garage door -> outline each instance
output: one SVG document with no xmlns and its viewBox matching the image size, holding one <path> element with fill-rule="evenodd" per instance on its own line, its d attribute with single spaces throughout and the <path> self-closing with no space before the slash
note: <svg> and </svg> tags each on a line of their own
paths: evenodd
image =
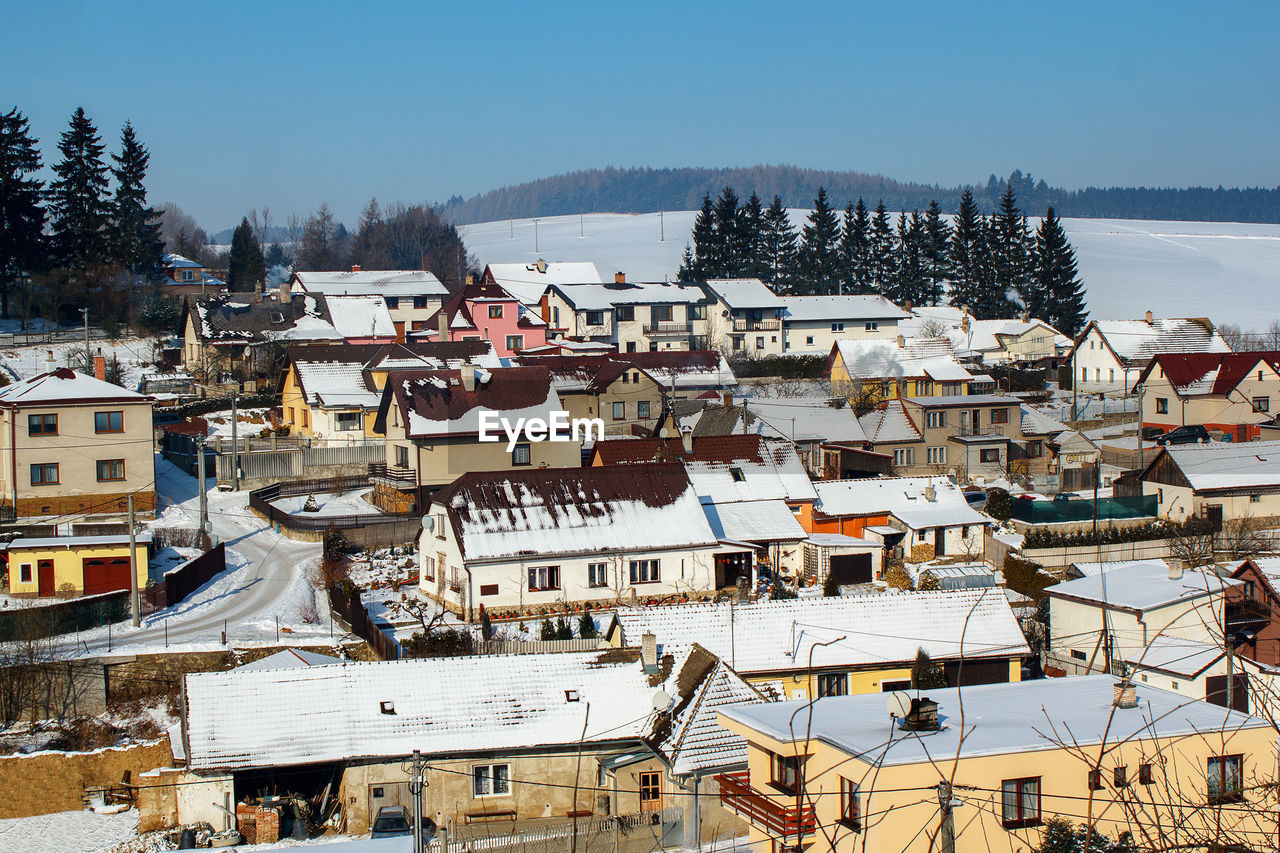
<svg viewBox="0 0 1280 853">
<path fill-rule="evenodd" d="M 130 560 L 125 556 L 115 558 L 92 558 L 83 560 L 84 591 L 86 595 L 130 589 Z"/>
<path fill-rule="evenodd" d="M 872 554 L 851 554 L 849 555 L 832 555 L 829 559 L 829 572 L 839 585 L 866 583 L 870 583 L 872 579 Z"/>
</svg>

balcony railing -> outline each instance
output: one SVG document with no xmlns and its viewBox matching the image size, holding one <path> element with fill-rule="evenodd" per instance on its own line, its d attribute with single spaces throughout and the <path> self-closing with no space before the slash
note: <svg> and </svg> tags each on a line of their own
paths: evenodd
<svg viewBox="0 0 1280 853">
<path fill-rule="evenodd" d="M 748 771 L 716 775 L 720 788 L 720 799 L 724 806 L 741 815 L 770 834 L 784 838 L 816 831 L 816 819 L 811 807 L 803 806 L 798 809 L 792 806 L 785 806 L 777 799 L 752 788 Z"/>
<path fill-rule="evenodd" d="M 380 482 L 391 487 L 401 489 L 417 487 L 417 480 L 413 469 L 396 466 L 389 466 L 384 463 L 370 463 L 369 468 L 369 479 L 374 482 Z"/>
<path fill-rule="evenodd" d="M 763 319 L 759 320 L 739 319 L 733 319 L 733 331 L 738 332 L 767 331 L 777 331 L 781 329 L 781 321 L 777 319 Z"/>
<path fill-rule="evenodd" d="M 1268 604 L 1249 598 L 1244 598 L 1226 602 L 1226 621 L 1228 628 L 1237 630 L 1258 629 L 1270 623 L 1271 619 L 1271 611 Z"/>
<path fill-rule="evenodd" d="M 643 324 L 644 334 L 651 335 L 687 335 L 692 333 L 692 324 L 687 322 L 658 322 Z"/>
<path fill-rule="evenodd" d="M 961 425 L 956 431 L 955 435 L 959 437 L 1005 437 L 1004 425 L 997 426 L 977 427 L 965 425 Z"/>
</svg>

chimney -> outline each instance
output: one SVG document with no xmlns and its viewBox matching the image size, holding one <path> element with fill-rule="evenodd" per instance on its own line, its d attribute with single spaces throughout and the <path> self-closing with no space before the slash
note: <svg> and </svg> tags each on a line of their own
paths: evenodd
<svg viewBox="0 0 1280 853">
<path fill-rule="evenodd" d="M 923 494 L 926 500 L 930 502 L 936 502 L 937 496 L 936 488 L 931 484 L 925 488 Z"/>
<path fill-rule="evenodd" d="M 1154 320 L 1153 312 L 1151 310 L 1147 310 L 1145 314 L 1145 319 L 1148 324 L 1153 324 Z"/>
<path fill-rule="evenodd" d="M 727 391 L 722 391 L 721 398 L 722 396 L 722 405 L 726 407 L 732 406 L 733 402 L 733 392 L 725 390 Z"/>
<path fill-rule="evenodd" d="M 902 335 L 898 335 L 896 339 L 897 345 L 900 348 L 905 348 L 905 337 Z"/>
<path fill-rule="evenodd" d="M 351 267 L 351 272 L 356 273 L 361 272 L 361 266 L 358 264 L 353 264 Z"/>
<path fill-rule="evenodd" d="M 465 276 L 465 285 L 469 286 L 474 284 L 474 275 L 469 274 Z"/>
<path fill-rule="evenodd" d="M 1030 317 L 1029 312 L 1024 310 L 1020 314 L 1020 318 L 1021 322 L 1025 323 L 1029 322 Z"/>
<path fill-rule="evenodd" d="M 439 331 L 438 340 L 443 342 L 448 340 L 448 328 L 449 322 L 446 310 L 442 307 L 438 312 L 438 329 Z"/>
<path fill-rule="evenodd" d="M 909 299 L 904 302 L 904 310 L 909 313 L 912 311 L 913 305 L 913 301 Z"/>
<path fill-rule="evenodd" d="M 475 390 L 475 371 L 472 366 L 466 365 L 460 371 L 460 376 L 462 385 L 465 391 L 472 392 Z"/>
<path fill-rule="evenodd" d="M 615 272 L 615 284 L 621 285 L 626 283 L 626 277 L 624 272 Z"/>
<path fill-rule="evenodd" d="M 1136 695 L 1136 689 L 1132 683 L 1126 677 L 1126 679 L 1114 685 L 1114 706 L 1119 709 L 1130 709 L 1138 707 L 1138 701 Z"/>
<path fill-rule="evenodd" d="M 646 672 L 652 672 L 657 670 L 658 664 L 657 646 L 656 635 L 650 632 L 646 632 L 642 635 L 641 654 L 641 660 L 642 666 Z"/>
<path fill-rule="evenodd" d="M 54 358 L 54 354 L 52 350 L 48 350 L 46 356 L 44 368 L 44 372 L 51 373 L 56 369 L 56 362 Z"/>
<path fill-rule="evenodd" d="M 902 728 L 914 731 L 940 731 L 937 702 L 925 697 L 920 697 L 911 699 L 911 707 L 902 723 Z"/>
<path fill-rule="evenodd" d="M 289 279 L 281 282 L 279 289 L 279 294 L 278 298 L 281 304 L 285 305 L 289 304 L 291 295 L 291 283 Z"/>
<path fill-rule="evenodd" d="M 539 258 L 535 265 L 539 273 L 546 273 L 548 264 L 543 258 Z"/>
<path fill-rule="evenodd" d="M 100 347 L 93 358 L 93 377 L 101 381 L 105 381 L 106 377 L 106 362 Z"/>
<path fill-rule="evenodd" d="M 683 450 L 686 455 L 692 455 L 693 451 L 693 427 L 686 425 L 680 427 L 680 434 Z"/>
</svg>

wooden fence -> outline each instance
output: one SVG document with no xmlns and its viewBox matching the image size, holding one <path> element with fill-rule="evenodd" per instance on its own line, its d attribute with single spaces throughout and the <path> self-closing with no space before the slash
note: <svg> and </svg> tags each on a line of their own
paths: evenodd
<svg viewBox="0 0 1280 853">
<path fill-rule="evenodd" d="M 500 640 L 480 640 L 475 642 L 475 655 L 495 655 L 576 652 L 598 650 L 602 644 L 608 645 L 603 639 L 576 639 L 541 641 Z"/>
<path fill-rule="evenodd" d="M 225 547 L 222 543 L 211 550 L 176 567 L 167 571 L 161 581 L 143 591 L 144 607 L 152 611 L 179 603 L 226 568 Z"/>
<path fill-rule="evenodd" d="M 342 584 L 335 584 L 328 589 L 328 596 L 331 610 L 351 627 L 352 632 L 366 641 L 377 656 L 383 660 L 397 660 L 401 655 L 401 649 L 395 639 L 380 629 L 373 621 L 361 600 L 360 591 L 353 587 L 348 588 Z"/>
</svg>

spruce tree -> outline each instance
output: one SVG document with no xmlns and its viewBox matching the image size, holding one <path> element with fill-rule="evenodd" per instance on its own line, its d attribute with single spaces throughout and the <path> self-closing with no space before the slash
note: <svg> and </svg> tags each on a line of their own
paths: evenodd
<svg viewBox="0 0 1280 853">
<path fill-rule="evenodd" d="M 1074 338 L 1084 326 L 1087 312 L 1083 284 L 1079 278 L 1074 250 L 1053 208 L 1049 207 L 1035 237 L 1035 288 L 1040 298 L 1041 312 L 1035 315 L 1069 337 Z"/>
<path fill-rule="evenodd" d="M 971 314 L 978 319 L 997 319 L 1010 317 L 1016 309 L 1010 299 L 1007 283 L 1001 280 L 1001 236 L 994 217 L 981 218 L 980 238 L 976 245 L 974 255 L 976 280 L 972 300 L 969 306 Z"/>
<path fill-rule="evenodd" d="M 922 304 L 937 305 L 942 301 L 946 282 L 949 275 L 950 226 L 942 217 L 939 203 L 935 200 L 930 203 L 925 215 L 924 230 L 924 272 L 927 286 L 922 299 Z"/>
<path fill-rule="evenodd" d="M 746 266 L 746 238 L 739 198 L 731 187 L 725 186 L 713 207 L 713 221 L 714 231 L 713 252 L 708 260 L 707 278 L 735 278 L 741 276 Z"/>
<path fill-rule="evenodd" d="M 797 234 L 780 196 L 776 195 L 764 215 L 763 255 L 765 271 L 761 278 L 776 292 L 789 293 L 793 286 L 796 274 L 797 254 Z"/>
<path fill-rule="evenodd" d="M 744 256 L 740 271 L 742 276 L 762 279 L 767 269 L 764 249 L 765 231 L 764 212 L 761 199 L 754 191 L 741 210 L 742 245 Z"/>
<path fill-rule="evenodd" d="M 149 150 L 138 140 L 131 123 L 126 122 L 122 132 L 120 153 L 111 155 L 116 166 L 111 169 L 117 184 L 112 208 L 111 239 L 114 258 L 134 275 L 157 283 L 161 277 L 163 245 L 160 235 L 161 226 L 158 212 L 147 205 L 144 183 L 149 163 Z"/>
<path fill-rule="evenodd" d="M 928 285 L 925 275 L 924 254 L 925 244 L 924 220 L 918 211 L 913 211 L 909 219 L 904 213 L 900 215 L 897 226 L 895 279 L 890 298 L 899 304 L 919 305 L 924 303 Z"/>
<path fill-rule="evenodd" d="M 714 251 L 713 245 L 716 239 L 715 232 L 713 206 L 709 194 L 704 194 L 700 210 L 695 218 L 692 231 L 692 246 L 686 250 L 684 262 L 677 274 L 678 279 L 685 282 L 704 281 L 711 276 L 707 275 L 708 259 Z"/>
<path fill-rule="evenodd" d="M 41 269 L 46 264 L 48 248 L 43 234 L 45 215 L 42 205 L 43 181 L 35 177 L 42 164 L 36 141 L 30 134 L 28 120 L 15 108 L 4 114 L 0 114 L 0 317 L 8 318 L 10 296 L 16 292 L 24 276 Z"/>
<path fill-rule="evenodd" d="M 977 298 L 980 274 L 979 269 L 979 256 L 983 239 L 982 221 L 971 191 L 967 188 L 962 196 L 954 225 L 949 254 L 948 277 L 951 283 L 948 296 L 951 305 L 962 308 L 971 307 Z"/>
<path fill-rule="evenodd" d="M 875 293 L 888 294 L 893 290 L 896 274 L 895 246 L 893 228 L 883 199 L 878 204 L 871 222 L 869 246 L 869 259 L 870 285 Z"/>
<path fill-rule="evenodd" d="M 366 269 L 390 269 L 387 256 L 387 242 L 386 227 L 378 201 L 375 196 L 365 207 L 360 218 L 356 234 L 352 241 L 351 258 L 352 263 L 361 265 Z"/>
<path fill-rule="evenodd" d="M 829 294 L 837 290 L 840 264 L 839 255 L 840 226 L 838 218 L 829 201 L 824 187 L 819 187 L 813 208 L 802 231 L 802 239 L 799 254 L 799 292 L 813 294 Z"/>
<path fill-rule="evenodd" d="M 234 230 L 229 255 L 227 281 L 228 290 L 234 292 L 249 292 L 266 279 L 266 265 L 260 244 L 247 218 L 243 218 L 241 224 Z"/>
<path fill-rule="evenodd" d="M 844 260 L 848 268 L 848 279 L 851 286 L 849 292 L 855 294 L 868 294 L 873 292 L 870 256 L 871 227 L 870 214 L 861 196 L 859 197 L 853 208 L 852 220 L 846 214 L 845 229 L 842 241 Z"/>
<path fill-rule="evenodd" d="M 62 134 L 58 147 L 63 159 L 53 167 L 56 178 L 49 187 L 51 228 L 56 257 L 59 264 L 80 271 L 105 263 L 109 258 L 107 225 L 109 216 L 107 166 L 103 159 L 104 145 L 93 124 L 82 108 L 77 108 L 70 121 L 69 129 Z"/>
<path fill-rule="evenodd" d="M 993 235 L 992 256 L 995 285 L 1001 289 L 1010 300 L 1015 296 L 1024 308 L 1034 311 L 1036 300 L 1032 285 L 1033 279 L 1032 239 L 1028 229 L 1026 219 L 1017 204 L 1013 183 L 1008 183 L 1002 195 L 997 212 L 991 218 L 994 231 Z"/>
</svg>

